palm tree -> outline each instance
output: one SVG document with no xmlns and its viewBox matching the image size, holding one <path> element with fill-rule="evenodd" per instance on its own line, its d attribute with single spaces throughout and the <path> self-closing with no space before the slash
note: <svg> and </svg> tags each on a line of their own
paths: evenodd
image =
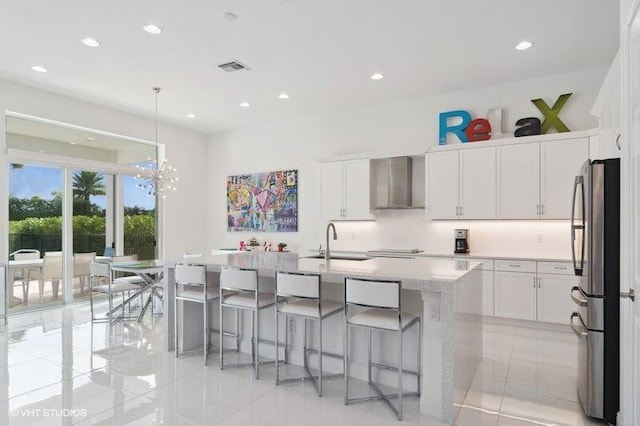
<svg viewBox="0 0 640 426">
<path fill-rule="evenodd" d="M 80 171 L 73 174 L 73 192 L 74 198 L 89 201 L 91 195 L 106 195 L 102 174 L 96 172 L 84 171 Z"/>
</svg>

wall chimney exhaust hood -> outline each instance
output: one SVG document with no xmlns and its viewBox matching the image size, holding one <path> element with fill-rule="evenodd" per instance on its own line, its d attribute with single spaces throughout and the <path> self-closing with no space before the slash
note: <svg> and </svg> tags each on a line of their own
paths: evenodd
<svg viewBox="0 0 640 426">
<path fill-rule="evenodd" d="M 414 204 L 412 195 L 413 187 L 412 183 L 414 174 L 412 158 L 408 156 L 374 159 L 370 160 L 371 180 L 371 209 L 401 209 L 424 208 L 424 205 L 418 205 Z"/>
</svg>

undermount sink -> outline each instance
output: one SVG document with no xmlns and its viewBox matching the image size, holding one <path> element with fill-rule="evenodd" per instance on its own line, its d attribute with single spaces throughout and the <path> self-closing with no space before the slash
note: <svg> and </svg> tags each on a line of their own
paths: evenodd
<svg viewBox="0 0 640 426">
<path fill-rule="evenodd" d="M 331 255 L 330 260 L 341 260 L 358 261 L 362 261 L 369 260 L 371 259 L 367 257 L 345 256 L 332 256 Z M 323 255 L 315 255 L 311 256 L 306 256 L 302 258 L 317 259 L 323 259 L 326 257 Z"/>
</svg>

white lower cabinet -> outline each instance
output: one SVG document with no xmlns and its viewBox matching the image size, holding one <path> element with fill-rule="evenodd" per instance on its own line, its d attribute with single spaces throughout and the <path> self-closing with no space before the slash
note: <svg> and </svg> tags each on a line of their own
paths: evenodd
<svg viewBox="0 0 640 426">
<path fill-rule="evenodd" d="M 573 270 L 570 263 L 562 262 L 544 262 L 495 260 L 496 270 L 494 274 L 494 315 L 498 317 L 511 318 L 563 324 L 568 324 L 571 313 L 574 308 L 570 295 L 570 291 L 573 286 L 578 285 L 578 279 L 573 274 Z"/>
<path fill-rule="evenodd" d="M 537 320 L 541 321 L 557 323 L 568 324 L 570 319 L 571 312 L 573 312 L 575 305 L 570 297 L 570 291 L 572 287 L 578 285 L 578 281 L 577 277 L 559 275 L 543 274 L 538 274 L 537 309 Z"/>
<path fill-rule="evenodd" d="M 504 271 L 494 271 L 494 315 L 498 317 L 513 318 L 527 320 L 536 320 L 536 293 L 537 281 L 535 273 L 528 273 Z"/>
</svg>

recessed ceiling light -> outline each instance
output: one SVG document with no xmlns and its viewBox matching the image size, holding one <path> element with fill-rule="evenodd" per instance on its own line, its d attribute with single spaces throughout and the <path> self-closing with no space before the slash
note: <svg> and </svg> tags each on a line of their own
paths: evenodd
<svg viewBox="0 0 640 426">
<path fill-rule="evenodd" d="M 192 113 L 188 113 L 186 116 L 187 118 L 192 119 L 196 118 L 196 115 Z"/>
<path fill-rule="evenodd" d="M 96 140 L 92 137 L 89 137 L 85 140 L 88 142 L 92 142 Z"/>
<path fill-rule="evenodd" d="M 241 102 L 240 104 L 240 108 L 241 107 L 247 108 L 251 106 L 250 105 L 248 102 Z"/>
<path fill-rule="evenodd" d="M 379 73 L 373 73 L 370 78 L 373 80 L 380 80 L 384 78 L 383 74 Z"/>
<path fill-rule="evenodd" d="M 86 38 L 81 40 L 81 42 L 85 45 L 89 47 L 96 47 L 100 46 L 100 42 L 92 38 Z"/>
<path fill-rule="evenodd" d="M 288 99 L 291 97 L 286 93 L 281 93 L 278 97 L 281 99 Z"/>
<path fill-rule="evenodd" d="M 76 145 L 76 142 L 70 142 L 71 145 Z"/>
<path fill-rule="evenodd" d="M 38 65 L 31 67 L 33 71 L 39 72 L 40 73 L 44 73 L 48 72 L 48 69 L 42 66 Z"/>
<path fill-rule="evenodd" d="M 162 29 L 156 25 L 154 24 L 148 24 L 143 26 L 143 29 L 147 32 L 151 34 L 158 34 L 162 32 Z"/>
<path fill-rule="evenodd" d="M 531 47 L 532 47 L 533 43 L 529 41 L 523 41 L 519 43 L 515 46 L 516 51 L 517 50 L 525 50 Z"/>
<path fill-rule="evenodd" d="M 228 13 L 224 13 L 224 19 L 227 21 L 234 21 L 238 19 L 238 17 L 237 15 L 233 13 L 227 12 Z"/>
</svg>

